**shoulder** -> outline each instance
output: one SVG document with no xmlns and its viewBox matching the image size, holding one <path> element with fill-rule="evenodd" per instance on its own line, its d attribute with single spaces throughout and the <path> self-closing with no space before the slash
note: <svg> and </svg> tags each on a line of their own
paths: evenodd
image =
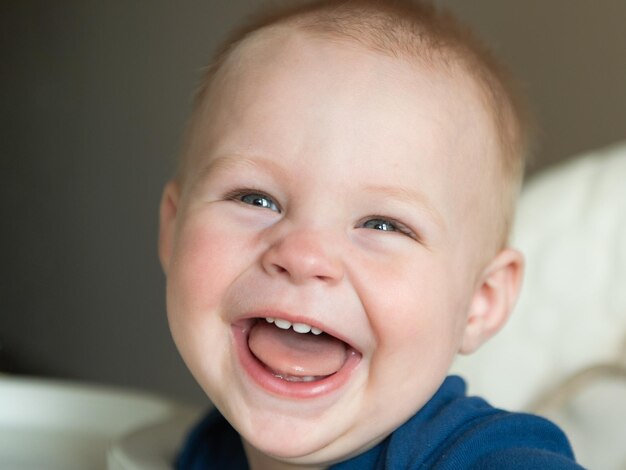
<svg viewBox="0 0 626 470">
<path fill-rule="evenodd" d="M 534 415 L 497 410 L 496 412 L 481 416 L 475 416 L 469 421 L 455 423 L 455 429 L 443 443 L 439 452 L 433 456 L 431 467 L 438 469 L 468 468 L 487 469 L 493 468 L 522 469 L 534 468 L 549 469 L 569 469 L 582 468 L 575 463 L 572 450 L 564 433 L 552 422 Z"/>
<path fill-rule="evenodd" d="M 466 397 L 464 381 L 457 377 L 449 377 L 428 404 L 393 434 L 388 451 L 386 468 L 431 468 L 440 470 L 455 469 L 488 469 L 492 468 L 523 469 L 533 468 L 550 469 L 571 469 L 582 468 L 575 463 L 572 450 L 564 433 L 553 423 L 543 418 L 530 414 L 509 412 L 492 407 L 483 399 L 476 397 Z M 411 446 L 416 452 L 409 456 L 398 448 Z M 395 456 L 403 453 L 406 461 L 393 463 Z"/>
</svg>

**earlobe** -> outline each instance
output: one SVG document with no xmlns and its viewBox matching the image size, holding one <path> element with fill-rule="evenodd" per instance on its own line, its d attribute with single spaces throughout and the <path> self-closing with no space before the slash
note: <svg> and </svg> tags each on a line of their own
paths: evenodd
<svg viewBox="0 0 626 470">
<path fill-rule="evenodd" d="M 475 350 L 504 326 L 515 304 L 520 290 L 524 264 L 522 255 L 518 251 L 508 248 L 501 251 L 489 264 L 484 270 L 471 302 L 459 352 L 463 354 L 469 354 Z"/>
<path fill-rule="evenodd" d="M 170 181 L 166 185 L 164 189 L 160 205 L 159 243 L 159 257 L 163 271 L 167 274 L 174 240 L 175 228 L 180 192 L 178 183 L 174 181 Z"/>
</svg>

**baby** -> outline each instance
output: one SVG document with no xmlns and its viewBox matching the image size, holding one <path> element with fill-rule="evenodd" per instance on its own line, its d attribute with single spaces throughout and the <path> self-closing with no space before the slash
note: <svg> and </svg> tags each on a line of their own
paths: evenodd
<svg viewBox="0 0 626 470">
<path fill-rule="evenodd" d="M 466 397 L 462 379 L 445 376 L 456 354 L 470 354 L 504 325 L 517 296 L 522 276 L 523 256 L 507 246 L 507 236 L 522 175 L 525 133 L 522 115 L 503 72 L 482 48 L 447 15 L 408 1 L 330 0 L 284 10 L 249 26 L 230 41 L 208 70 L 200 90 L 179 172 L 166 186 L 161 206 L 160 257 L 167 279 L 167 310 L 173 338 L 189 369 L 217 408 L 191 434 L 178 461 L 179 468 L 259 469 L 322 468 L 578 468 L 564 434 L 542 418 L 496 410 L 480 399 Z"/>
</svg>

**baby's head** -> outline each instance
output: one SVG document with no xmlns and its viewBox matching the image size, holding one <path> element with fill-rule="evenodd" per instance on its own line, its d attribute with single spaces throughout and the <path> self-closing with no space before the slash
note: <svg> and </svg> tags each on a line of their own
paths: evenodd
<svg viewBox="0 0 626 470">
<path fill-rule="evenodd" d="M 521 255 L 505 246 L 523 165 L 523 129 L 519 111 L 501 71 L 483 50 L 448 17 L 406 2 L 357 1 L 325 1 L 281 14 L 245 31 L 221 53 L 207 74 L 198 99 L 179 173 L 166 187 L 161 207 L 160 257 L 167 276 L 168 314 L 173 337 L 189 369 L 222 413 L 241 434 L 250 460 L 278 459 L 290 463 L 323 466 L 363 451 L 380 441 L 425 404 L 441 384 L 456 353 L 471 353 L 504 324 L 516 297 L 521 277 Z"/>
</svg>

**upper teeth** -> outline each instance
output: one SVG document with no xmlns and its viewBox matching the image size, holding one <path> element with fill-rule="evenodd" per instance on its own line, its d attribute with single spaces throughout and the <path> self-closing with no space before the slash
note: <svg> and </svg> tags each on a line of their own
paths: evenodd
<svg viewBox="0 0 626 470">
<path fill-rule="evenodd" d="M 269 317 L 264 318 L 268 323 L 272 323 L 279 328 L 287 330 L 285 329 L 293 328 L 294 331 L 298 333 L 307 333 L 311 332 L 315 335 L 320 335 L 322 332 L 322 330 L 304 323 L 292 323 L 286 320 L 277 318 Z"/>
</svg>

